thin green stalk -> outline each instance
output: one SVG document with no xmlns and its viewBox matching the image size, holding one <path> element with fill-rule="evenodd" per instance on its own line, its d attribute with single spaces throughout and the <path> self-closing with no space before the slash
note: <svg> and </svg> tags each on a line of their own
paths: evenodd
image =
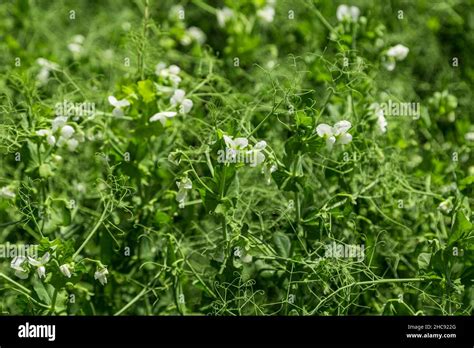
<svg viewBox="0 0 474 348">
<path fill-rule="evenodd" d="M 98 221 L 90 233 L 81 245 L 74 254 L 73 257 L 74 260 L 80 253 L 85 246 L 90 240 L 101 225 L 104 220 L 105 220 L 105 216 L 108 210 L 108 205 L 106 205 L 102 214 Z"/>
<path fill-rule="evenodd" d="M 393 279 L 381 279 L 373 281 L 367 281 L 355 282 L 344 286 L 338 289 L 322 300 L 319 303 L 311 312 L 310 315 L 314 315 L 319 308 L 329 299 L 335 295 L 339 292 L 343 290 L 354 286 L 367 285 L 386 283 L 392 283 L 415 282 L 419 282 L 436 280 L 433 278 L 397 278 Z"/>
</svg>

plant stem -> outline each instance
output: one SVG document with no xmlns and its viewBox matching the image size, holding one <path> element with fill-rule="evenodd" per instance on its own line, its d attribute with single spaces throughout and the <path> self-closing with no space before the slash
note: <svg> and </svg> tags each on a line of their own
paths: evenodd
<svg viewBox="0 0 474 348">
<path fill-rule="evenodd" d="M 338 289 L 328 296 L 322 300 L 320 302 L 313 311 L 311 311 L 310 315 L 314 315 L 317 310 L 329 299 L 335 295 L 339 292 L 347 288 L 354 286 L 367 285 L 385 283 L 389 283 L 412 282 L 419 282 L 435 280 L 434 278 L 396 278 L 394 279 L 382 279 L 371 281 L 367 281 L 355 282 L 344 286 Z"/>
<path fill-rule="evenodd" d="M 79 254 L 92 237 L 100 226 L 104 220 L 108 209 L 108 205 L 104 207 L 104 210 L 101 216 L 96 224 L 90 233 L 81 245 L 74 254 L 72 258 L 75 259 Z"/>
<path fill-rule="evenodd" d="M 57 297 L 58 292 L 57 288 L 55 288 L 53 294 L 53 296 L 51 304 L 50 314 L 54 314 L 54 313 Z"/>
</svg>

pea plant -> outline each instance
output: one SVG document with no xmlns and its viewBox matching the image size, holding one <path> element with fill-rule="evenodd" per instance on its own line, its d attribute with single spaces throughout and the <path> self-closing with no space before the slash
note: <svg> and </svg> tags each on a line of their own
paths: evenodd
<svg viewBox="0 0 474 348">
<path fill-rule="evenodd" d="M 392 1 L 388 3 L 353 1 L 349 4 L 324 0 L 162 1 L 121 1 L 11 2 L 0 3 L 0 73 L 0 308 L 3 315 L 467 315 L 473 314 L 473 239 L 474 131 L 472 111 L 474 64 L 469 58 L 474 42 L 473 6 L 469 0 L 442 3 Z"/>
</svg>

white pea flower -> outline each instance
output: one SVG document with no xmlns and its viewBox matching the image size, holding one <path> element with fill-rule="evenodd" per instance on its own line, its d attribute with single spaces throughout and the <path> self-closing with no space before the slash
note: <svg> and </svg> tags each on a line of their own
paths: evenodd
<svg viewBox="0 0 474 348">
<path fill-rule="evenodd" d="M 393 71 L 395 69 L 396 65 L 396 61 L 400 61 L 405 59 L 409 52 L 409 48 L 403 45 L 399 44 L 388 49 L 386 54 L 388 58 L 384 63 L 385 68 L 389 71 Z"/>
<path fill-rule="evenodd" d="M 46 276 L 46 272 L 45 265 L 49 260 L 50 259 L 50 255 L 48 252 L 44 254 L 41 259 L 37 260 L 34 259 L 30 257 L 28 257 L 28 261 L 32 266 L 37 267 L 37 272 L 40 278 L 42 278 Z"/>
<path fill-rule="evenodd" d="M 185 177 L 180 181 L 175 183 L 178 187 L 178 192 L 176 198 L 177 202 L 178 200 L 179 206 L 180 208 L 184 208 L 184 206 L 187 196 L 187 191 L 192 189 L 192 182 L 189 178 Z"/>
<path fill-rule="evenodd" d="M 453 208 L 452 197 L 449 198 L 439 204 L 437 209 L 444 214 L 449 214 L 452 210 Z"/>
<path fill-rule="evenodd" d="M 154 122 L 159 121 L 161 122 L 163 126 L 165 126 L 166 120 L 167 118 L 171 118 L 176 116 L 177 114 L 177 112 L 170 111 L 166 111 L 164 112 L 160 112 L 153 115 L 149 120 L 149 122 Z"/>
<path fill-rule="evenodd" d="M 465 134 L 465 140 L 468 141 L 474 141 L 474 132 L 469 132 Z"/>
<path fill-rule="evenodd" d="M 382 133 L 386 133 L 388 123 L 385 117 L 384 118 L 384 113 L 382 109 L 381 109 L 377 111 L 377 123 Z"/>
<path fill-rule="evenodd" d="M 354 22 L 357 22 L 358 18 L 359 18 L 360 12 L 359 8 L 355 6 L 350 6 L 343 4 L 339 6 L 338 7 L 336 11 L 336 16 L 338 20 L 338 21 L 342 21 L 346 19 L 350 20 Z"/>
<path fill-rule="evenodd" d="M 241 137 L 234 139 L 232 137 L 225 135 L 224 134 L 223 138 L 227 147 L 231 149 L 243 149 L 247 147 L 248 145 L 248 139 L 246 138 Z"/>
<path fill-rule="evenodd" d="M 255 145 L 252 150 L 250 150 L 252 153 L 252 157 L 253 159 L 250 164 L 251 167 L 254 167 L 264 162 L 266 157 L 265 156 L 263 152 L 264 149 L 266 148 L 267 144 L 266 142 L 262 140 L 256 144 Z"/>
<path fill-rule="evenodd" d="M 175 65 L 170 65 L 168 68 L 165 63 L 161 62 L 156 65 L 155 69 L 155 73 L 156 75 L 167 79 L 171 81 L 172 85 L 176 88 L 179 84 L 181 81 L 181 77 L 179 77 L 179 74 L 181 70 L 179 66 Z"/>
<path fill-rule="evenodd" d="M 28 270 L 24 268 L 23 264 L 26 260 L 26 257 L 22 256 L 16 256 L 11 262 L 11 268 L 15 270 L 15 274 L 18 278 L 23 279 L 29 278 L 28 277 Z"/>
<path fill-rule="evenodd" d="M 407 56 L 409 52 L 409 48 L 403 45 L 399 44 L 388 49 L 387 54 L 387 56 L 392 57 L 399 61 L 404 60 Z"/>
<path fill-rule="evenodd" d="M 326 144 L 328 149 L 332 149 L 334 144 L 339 144 L 344 145 L 350 143 L 352 140 L 352 135 L 346 132 L 351 128 L 351 122 L 344 120 L 338 122 L 332 127 L 326 124 L 321 124 L 317 126 L 316 131 L 318 135 L 326 140 Z"/>
<path fill-rule="evenodd" d="M 75 131 L 73 127 L 69 125 L 66 125 L 62 127 L 60 132 L 61 136 L 65 138 L 65 139 L 69 139 L 73 135 Z"/>
<path fill-rule="evenodd" d="M 58 70 L 60 66 L 44 58 L 38 58 L 36 61 L 37 63 L 41 68 L 37 76 L 36 77 L 38 82 L 42 85 L 46 84 L 48 82 L 51 70 Z"/>
<path fill-rule="evenodd" d="M 118 100 L 113 96 L 109 96 L 108 99 L 109 103 L 113 106 L 114 106 L 113 114 L 116 116 L 123 116 L 123 112 L 122 108 L 124 108 L 130 105 L 130 102 L 127 100 L 126 99 Z"/>
<path fill-rule="evenodd" d="M 187 35 L 193 40 L 200 44 L 203 44 L 206 40 L 206 36 L 204 32 L 199 28 L 194 26 L 192 26 L 187 29 Z"/>
<path fill-rule="evenodd" d="M 36 61 L 38 65 L 39 65 L 43 68 L 47 69 L 48 70 L 57 70 L 59 69 L 59 65 L 44 58 L 38 58 Z"/>
<path fill-rule="evenodd" d="M 374 113 L 377 118 L 377 125 L 382 133 L 386 133 L 388 123 L 386 119 L 384 114 L 384 110 L 382 109 L 378 103 L 373 103 L 370 107 L 370 109 L 374 110 Z"/>
<path fill-rule="evenodd" d="M 183 114 L 184 114 L 188 113 L 191 109 L 193 105 L 193 103 L 191 99 L 185 98 L 185 91 L 181 89 L 176 89 L 173 95 L 170 100 L 170 102 L 172 106 L 178 106 L 179 108 L 179 112 Z"/>
<path fill-rule="evenodd" d="M 107 284 L 107 277 L 106 277 L 109 273 L 107 269 L 108 268 L 103 268 L 95 272 L 94 277 L 97 281 L 98 279 L 102 286 L 103 285 Z"/>
<path fill-rule="evenodd" d="M 82 50 L 82 45 L 75 43 L 69 43 L 67 47 L 73 54 L 79 54 Z"/>
<path fill-rule="evenodd" d="M 226 24 L 232 17 L 234 13 L 233 12 L 230 8 L 226 7 L 223 7 L 223 8 L 216 11 L 216 15 L 218 23 L 218 24 L 220 27 L 224 27 Z"/>
<path fill-rule="evenodd" d="M 74 43 L 81 44 L 83 44 L 83 43 L 85 39 L 85 37 L 83 35 L 79 34 L 74 36 L 73 37 L 71 41 Z"/>
<path fill-rule="evenodd" d="M 70 278 L 71 278 L 71 273 L 70 268 L 68 264 L 64 264 L 59 267 L 59 268 L 61 272 L 65 277 Z"/>
<path fill-rule="evenodd" d="M 11 199 L 15 198 L 16 196 L 15 192 L 8 186 L 3 186 L 5 187 L 0 188 L 0 197 L 4 198 Z"/>
<path fill-rule="evenodd" d="M 271 6 L 266 6 L 263 8 L 258 10 L 257 12 L 257 16 L 264 21 L 268 23 L 269 23 L 273 22 L 275 14 L 275 9 Z"/>
</svg>

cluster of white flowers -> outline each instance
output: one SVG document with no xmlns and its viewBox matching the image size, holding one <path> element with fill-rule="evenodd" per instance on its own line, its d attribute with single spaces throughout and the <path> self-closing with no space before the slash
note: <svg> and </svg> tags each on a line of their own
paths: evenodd
<svg viewBox="0 0 474 348">
<path fill-rule="evenodd" d="M 176 198 L 177 202 L 178 200 L 179 206 L 180 208 L 184 208 L 187 197 L 187 191 L 192 189 L 192 182 L 189 178 L 185 177 L 186 178 L 181 179 L 181 181 L 177 181 L 176 184 L 178 187 L 178 192 Z"/>
<path fill-rule="evenodd" d="M 179 75 L 179 74 L 181 70 L 179 66 L 175 65 L 166 66 L 166 64 L 162 62 L 161 62 L 156 65 L 155 72 L 156 75 L 165 79 L 169 81 L 173 85 L 176 89 L 181 81 L 181 77 Z"/>
<path fill-rule="evenodd" d="M 43 85 L 47 83 L 49 79 L 50 73 L 53 70 L 57 70 L 59 69 L 59 65 L 48 60 L 44 58 L 38 58 L 36 61 L 37 63 L 41 68 L 36 78 L 40 85 Z"/>
<path fill-rule="evenodd" d="M 179 74 L 181 70 L 179 66 L 175 65 L 171 65 L 167 67 L 164 63 L 161 62 L 156 65 L 155 73 L 166 80 L 171 83 L 173 87 L 171 88 L 164 86 L 159 86 L 159 90 L 163 92 L 171 92 L 170 105 L 179 111 L 162 111 L 157 113 L 150 117 L 149 121 L 152 122 L 160 121 L 164 127 L 166 119 L 174 117 L 179 113 L 183 115 L 189 113 L 193 106 L 192 100 L 186 97 L 186 91 L 177 87 L 181 81 Z"/>
<path fill-rule="evenodd" d="M 15 272 L 14 274 L 21 279 L 27 279 L 29 275 L 30 269 L 28 264 L 32 267 L 36 268 L 36 271 L 40 279 L 46 277 L 46 266 L 52 256 L 47 252 L 39 259 L 35 259 L 29 256 L 28 257 L 22 256 L 16 256 L 11 262 L 10 266 Z M 99 281 L 102 285 L 106 285 L 107 281 L 106 275 L 108 274 L 108 269 L 102 266 L 94 273 L 94 278 Z M 74 271 L 72 265 L 67 263 L 59 266 L 60 272 L 67 278 L 71 278 Z"/>
<path fill-rule="evenodd" d="M 257 16 L 262 20 L 265 22 L 269 23 L 273 22 L 275 14 L 275 4 L 276 0 L 267 0 L 266 5 L 262 8 L 257 11 Z"/>
<path fill-rule="evenodd" d="M 249 144 L 248 138 L 239 137 L 234 139 L 230 136 L 224 134 L 223 138 L 227 148 L 226 149 L 224 159 L 222 162 L 229 162 L 233 163 L 240 162 L 237 158 L 242 158 L 249 163 L 252 168 L 264 162 L 266 157 L 263 152 L 267 145 L 267 143 L 263 140 L 258 142 L 253 146 Z"/>
<path fill-rule="evenodd" d="M 0 197 L 3 198 L 10 199 L 14 199 L 16 196 L 15 192 L 13 190 L 10 186 L 5 186 L 1 188 L 0 189 Z"/>
<path fill-rule="evenodd" d="M 190 26 L 192 27 L 187 28 L 184 35 L 183 36 L 180 40 L 180 42 L 183 46 L 187 46 L 191 44 L 193 42 L 195 42 L 201 45 L 206 41 L 206 36 L 204 32 L 199 28 L 194 26 Z"/>
<path fill-rule="evenodd" d="M 72 52 L 75 58 L 76 58 L 81 54 L 83 47 L 83 43 L 85 39 L 83 35 L 76 35 L 74 36 L 73 36 L 70 42 L 67 46 L 70 52 Z"/>
<path fill-rule="evenodd" d="M 221 27 L 225 27 L 226 23 L 232 18 L 234 14 L 233 10 L 227 7 L 223 7 L 222 9 L 218 9 L 216 12 L 217 21 L 220 28 Z"/>
<path fill-rule="evenodd" d="M 11 268 L 15 270 L 15 274 L 18 278 L 23 279 L 28 278 L 28 274 L 29 270 L 26 266 L 25 261 L 28 261 L 31 266 L 36 267 L 37 273 L 40 278 L 44 278 L 46 275 L 46 270 L 45 266 L 50 258 L 50 253 L 45 253 L 41 258 L 37 260 L 29 256 L 28 257 L 22 256 L 18 256 L 13 259 L 11 263 Z"/>
<path fill-rule="evenodd" d="M 350 6 L 343 4 L 339 6 L 338 7 L 336 11 L 336 16 L 339 22 L 340 21 L 350 21 L 357 22 L 360 15 L 360 11 L 358 7 L 354 6 Z"/>
<path fill-rule="evenodd" d="M 52 125 L 51 129 L 41 129 L 35 132 L 38 136 L 45 137 L 48 144 L 52 146 L 65 147 L 70 151 L 75 151 L 79 144 L 79 143 L 84 142 L 84 134 L 81 132 L 76 132 L 74 127 L 68 124 L 67 125 L 68 118 L 64 116 L 58 116 L 52 121 Z"/>
<path fill-rule="evenodd" d="M 385 67 L 388 71 L 392 71 L 395 69 L 396 65 L 396 61 L 400 61 L 404 60 L 407 56 L 409 52 L 409 48 L 403 45 L 399 44 L 389 48 L 386 53 L 387 59 L 385 63 Z"/>
<path fill-rule="evenodd" d="M 327 124 L 319 124 L 316 129 L 318 135 L 326 140 L 327 149 L 331 150 L 334 144 L 339 144 L 344 145 L 350 143 L 352 140 L 352 135 L 346 132 L 351 128 L 351 122 L 344 120 L 336 123 L 332 127 Z"/>
</svg>

